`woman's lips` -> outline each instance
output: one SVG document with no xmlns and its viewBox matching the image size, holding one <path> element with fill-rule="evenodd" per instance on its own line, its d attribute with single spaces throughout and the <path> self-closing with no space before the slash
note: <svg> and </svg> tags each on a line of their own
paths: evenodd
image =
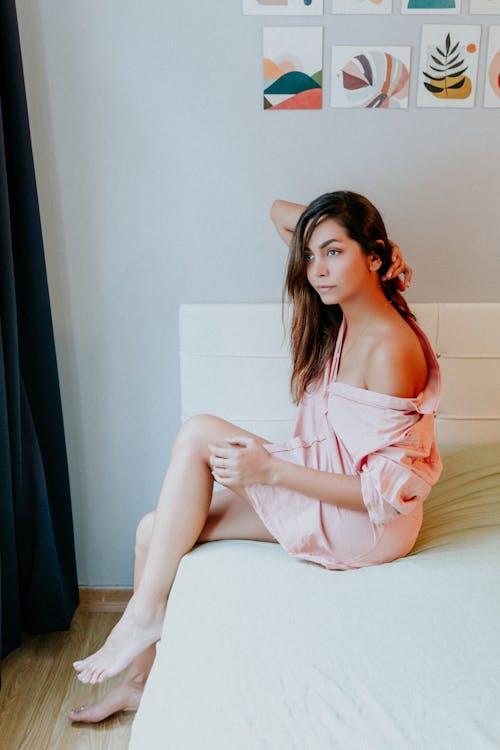
<svg viewBox="0 0 500 750">
<path fill-rule="evenodd" d="M 328 286 L 317 286 L 316 288 L 318 292 L 326 292 L 331 290 L 336 287 L 334 286 L 336 285 L 330 285 Z"/>
</svg>

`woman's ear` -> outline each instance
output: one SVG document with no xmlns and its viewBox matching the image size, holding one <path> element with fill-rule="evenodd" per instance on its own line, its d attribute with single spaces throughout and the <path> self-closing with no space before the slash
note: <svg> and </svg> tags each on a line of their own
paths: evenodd
<svg viewBox="0 0 500 750">
<path fill-rule="evenodd" d="M 374 250 L 369 257 L 369 267 L 370 271 L 378 271 L 382 265 L 382 260 L 376 251 Z M 376 240 L 374 245 L 381 247 L 381 249 L 385 249 L 385 243 L 381 240 Z"/>
<path fill-rule="evenodd" d="M 377 271 L 381 268 L 382 264 L 382 260 L 381 259 L 376 253 L 372 253 L 369 257 L 369 270 L 372 271 Z"/>
</svg>

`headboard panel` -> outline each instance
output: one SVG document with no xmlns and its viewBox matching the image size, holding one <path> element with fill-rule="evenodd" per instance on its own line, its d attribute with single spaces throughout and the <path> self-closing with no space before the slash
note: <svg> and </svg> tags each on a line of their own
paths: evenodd
<svg viewBox="0 0 500 750">
<path fill-rule="evenodd" d="M 291 434 L 297 409 L 290 401 L 288 340 L 283 328 L 281 304 L 277 303 L 206 303 L 180 305 L 181 412 L 183 420 L 196 413 L 213 413 L 271 441 L 286 440 Z M 459 443 L 500 442 L 500 303 L 419 303 L 411 305 L 420 324 L 427 334 L 439 358 L 443 377 L 443 400 L 435 423 L 439 443 Z M 285 312 L 286 324 L 289 314 L 289 308 Z"/>
</svg>

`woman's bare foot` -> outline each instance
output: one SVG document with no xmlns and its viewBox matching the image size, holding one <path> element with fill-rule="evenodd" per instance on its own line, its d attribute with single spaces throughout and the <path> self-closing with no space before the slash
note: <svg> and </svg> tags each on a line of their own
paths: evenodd
<svg viewBox="0 0 500 750">
<path fill-rule="evenodd" d="M 75 722 L 97 723 L 120 711 L 125 711 L 136 710 L 139 705 L 144 687 L 145 679 L 140 680 L 126 680 L 114 688 L 98 702 L 70 710 L 68 714 L 69 721 Z"/>
<path fill-rule="evenodd" d="M 165 609 L 164 605 L 152 611 L 140 603 L 134 595 L 130 601 L 121 619 L 113 629 L 101 649 L 84 659 L 73 663 L 79 680 L 84 683 L 89 684 L 100 683 L 118 674 L 123 670 L 140 654 L 149 646 L 159 640 L 163 623 Z"/>
</svg>

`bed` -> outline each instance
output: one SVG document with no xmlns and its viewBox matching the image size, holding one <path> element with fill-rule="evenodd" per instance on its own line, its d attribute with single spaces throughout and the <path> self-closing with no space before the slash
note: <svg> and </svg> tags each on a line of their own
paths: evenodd
<svg viewBox="0 0 500 750">
<path fill-rule="evenodd" d="M 413 308 L 441 360 L 444 394 L 436 428 L 444 464 L 443 476 L 426 501 L 423 527 L 413 551 L 406 558 L 383 565 L 348 571 L 330 571 L 288 555 L 278 544 L 247 541 L 224 541 L 198 545 L 182 559 L 170 596 L 157 657 L 132 728 L 129 750 L 365 750 L 487 750 L 500 747 L 500 653 L 498 635 L 500 600 L 500 304 L 414 304 Z M 213 412 L 274 441 L 290 436 L 296 408 L 286 399 L 289 363 L 279 304 L 181 305 L 180 316 L 180 354 L 183 419 L 194 413 Z"/>
</svg>

